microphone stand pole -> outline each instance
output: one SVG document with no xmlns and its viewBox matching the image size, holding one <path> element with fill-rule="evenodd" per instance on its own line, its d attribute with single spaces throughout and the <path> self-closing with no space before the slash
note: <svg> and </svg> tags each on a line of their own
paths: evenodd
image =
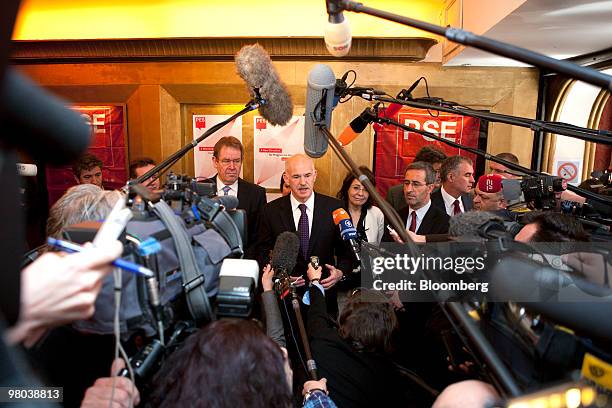
<svg viewBox="0 0 612 408">
<path fill-rule="evenodd" d="M 469 46 L 541 68 L 545 68 L 551 71 L 563 74 L 607 90 L 612 90 L 612 77 L 595 70 L 577 65 L 570 62 L 558 60 L 529 50 L 477 35 L 468 31 L 450 27 L 444 27 L 365 6 L 361 3 L 348 0 L 328 0 L 328 12 L 334 12 L 349 11 L 366 14 L 442 36 L 453 42 Z"/>
<path fill-rule="evenodd" d="M 461 149 L 503 165 L 511 169 L 533 176 L 541 176 L 545 174 L 523 167 L 519 165 L 497 157 L 478 149 L 462 145 L 438 136 L 429 132 L 404 125 L 389 118 L 377 117 L 374 121 L 378 123 L 392 125 L 407 131 L 418 133 L 429 138 L 431 138 L 456 148 Z M 576 193 L 582 196 L 607 205 L 612 205 L 612 199 L 568 184 L 567 189 Z M 403 104 L 405 101 L 388 98 L 384 99 L 394 103 Z"/>
<path fill-rule="evenodd" d="M 456 107 L 450 107 L 425 103 L 411 100 L 405 100 L 373 95 L 372 100 L 404 105 L 422 109 L 432 110 L 474 117 L 492 122 L 497 122 L 531 129 L 535 131 L 542 130 L 548 132 L 576 138 L 590 142 L 612 145 L 612 132 L 608 131 L 600 131 L 593 129 L 582 128 L 568 124 L 558 124 L 554 122 L 541 121 L 507 115 L 479 111 Z"/>
<path fill-rule="evenodd" d="M 317 381 L 319 379 L 317 371 L 316 363 L 313 358 L 310 347 L 301 312 L 299 300 L 296 290 L 295 286 L 290 284 L 292 299 L 292 305 L 297 321 L 301 339 L 304 347 L 304 351 L 306 358 L 306 362 L 308 373 L 310 374 L 311 380 Z"/>
<path fill-rule="evenodd" d="M 268 102 L 258 96 L 248 102 L 242 110 L 236 113 L 229 118 L 213 126 L 198 138 L 187 144 L 169 157 L 141 176 L 135 179 L 135 183 L 141 183 L 148 179 L 157 173 L 161 173 L 167 168 L 171 166 L 184 156 L 187 152 L 196 147 L 199 143 L 237 118 L 257 109 Z"/>
<path fill-rule="evenodd" d="M 497 355 L 491 345 L 476 326 L 473 321 L 464 308 L 459 303 L 453 302 L 444 303 L 438 300 L 438 303 L 450 309 L 451 313 L 455 316 L 483 356 L 488 365 L 502 385 L 512 397 L 520 395 L 520 390 L 513 379 L 511 374 Z M 407 246 L 409 252 L 412 257 L 418 257 L 420 252 L 416 245 L 410 238 L 397 213 L 381 196 L 369 180 L 359 169 L 357 165 L 331 133 L 323 121 L 315 124 L 327 137 L 330 144 L 334 150 L 341 158 L 344 163 L 348 165 L 349 169 L 358 179 L 364 186 L 398 234 Z"/>
</svg>

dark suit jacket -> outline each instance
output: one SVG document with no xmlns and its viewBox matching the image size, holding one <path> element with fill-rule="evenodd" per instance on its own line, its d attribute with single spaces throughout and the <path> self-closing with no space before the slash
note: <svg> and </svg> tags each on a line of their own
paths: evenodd
<svg viewBox="0 0 612 408">
<path fill-rule="evenodd" d="M 446 212 L 436 207 L 432 204 L 425 215 L 418 229 L 417 229 L 416 234 L 420 235 L 443 234 L 447 234 L 449 227 L 449 221 L 450 217 L 446 214 Z M 410 212 L 410 207 L 403 207 L 398 213 L 403 222 L 405 226 Z M 389 242 L 393 241 L 386 227 L 385 234 L 382 241 Z"/>
<path fill-rule="evenodd" d="M 444 201 L 442 196 L 441 189 L 432 192 L 431 197 L 432 205 L 442 210 L 446 213 L 446 209 Z M 473 207 L 473 199 L 471 194 L 468 193 L 461 195 L 460 199 L 461 198 L 465 211 L 470 211 Z"/>
<path fill-rule="evenodd" d="M 306 280 L 307 264 L 311 255 L 318 256 L 323 270 L 322 278 L 326 278 L 329 274 L 324 264 L 334 265 L 346 275 L 351 272 L 355 261 L 350 248 L 341 238 L 338 227 L 333 224 L 332 211 L 343 207 L 343 203 L 337 199 L 316 193 L 315 194 L 312 228 L 310 235 L 308 261 L 299 253 L 297 263 L 292 275 L 297 276 L 303 275 Z M 269 260 L 269 254 L 272 249 L 279 234 L 286 231 L 296 231 L 291 206 L 290 195 L 279 198 L 265 205 L 260 218 L 258 237 L 256 247 L 257 258 L 262 268 Z M 335 287 L 327 291 L 328 309 L 332 314 L 337 312 L 336 292 Z"/>
<path fill-rule="evenodd" d="M 246 211 L 247 221 L 247 241 L 245 244 L 245 258 L 254 258 L 253 247 L 257 237 L 258 223 L 261 212 L 266 203 L 266 190 L 262 187 L 239 178 L 238 181 L 238 193 L 237 197 L 239 201 L 238 208 Z M 217 177 L 216 175 L 207 181 L 217 184 Z"/>
</svg>

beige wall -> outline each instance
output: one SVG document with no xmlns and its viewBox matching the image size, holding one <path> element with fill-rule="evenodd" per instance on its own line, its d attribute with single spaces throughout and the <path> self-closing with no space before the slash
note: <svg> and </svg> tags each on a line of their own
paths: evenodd
<svg viewBox="0 0 612 408">
<path fill-rule="evenodd" d="M 44 86 L 76 103 L 125 103 L 127 107 L 127 123 L 130 158 L 146 155 L 161 161 L 192 139 L 190 120 L 191 113 L 232 113 L 239 109 L 235 104 L 244 104 L 249 98 L 245 85 L 235 72 L 234 62 L 148 62 L 144 63 L 105 63 L 87 64 L 23 65 L 18 67 Z M 438 64 L 427 63 L 377 62 L 334 62 L 327 62 L 339 78 L 345 70 L 354 69 L 358 75 L 357 85 L 373 86 L 392 94 L 408 86 L 418 77 L 426 76 L 431 94 L 472 107 L 516 116 L 535 117 L 537 96 L 537 74 L 534 69 L 514 68 L 442 67 Z M 530 162 L 533 136 L 531 130 L 498 124 L 490 124 L 487 152 L 513 151 L 524 166 Z M 304 114 L 307 73 L 316 62 L 292 61 L 279 61 L 274 63 L 293 98 L 296 114 Z M 347 172 L 330 148 L 326 155 L 315 162 L 318 170 L 317 191 L 334 195 Z M 347 103 L 338 106 L 333 115 L 332 132 L 337 135 L 368 103 L 360 99 L 354 98 Z M 370 128 L 346 148 L 357 163 L 372 166 L 373 136 Z M 251 116 L 246 116 L 243 136 L 247 150 L 244 173 L 245 179 L 252 181 L 253 175 L 252 146 Z M 172 168 L 187 174 L 193 172 L 193 158 L 189 154 Z M 414 96 L 423 96 L 425 91 L 421 84 Z"/>
</svg>

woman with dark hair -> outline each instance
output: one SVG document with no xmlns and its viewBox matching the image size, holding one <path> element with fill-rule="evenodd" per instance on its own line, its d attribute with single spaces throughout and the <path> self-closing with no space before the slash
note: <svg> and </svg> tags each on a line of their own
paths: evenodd
<svg viewBox="0 0 612 408">
<path fill-rule="evenodd" d="M 345 178 L 337 197 L 343 201 L 360 236 L 363 241 L 379 245 L 383 236 L 384 230 L 384 216 L 381 210 L 377 207 L 372 205 L 372 199 L 362 183 L 350 172 Z M 361 166 L 359 169 L 370 181 L 375 187 L 375 179 L 373 174 L 366 166 Z"/>
<path fill-rule="evenodd" d="M 185 406 L 219 408 L 223 407 L 288 408 L 292 406 L 292 372 L 289 367 L 286 350 L 280 347 L 264 334 L 258 326 L 252 321 L 234 319 L 223 319 L 214 322 L 189 337 L 182 348 L 171 355 L 155 378 L 152 395 L 148 405 L 156 407 L 181 407 Z M 310 399 L 330 401 L 326 394 L 325 379 L 318 381 L 309 381 L 303 386 L 306 395 L 305 402 L 314 403 Z"/>
</svg>

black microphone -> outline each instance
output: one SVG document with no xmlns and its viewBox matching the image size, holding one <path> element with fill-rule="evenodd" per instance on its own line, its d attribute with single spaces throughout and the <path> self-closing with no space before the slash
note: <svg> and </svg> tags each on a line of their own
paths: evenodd
<svg viewBox="0 0 612 408">
<path fill-rule="evenodd" d="M 39 87 L 30 80 L 13 69 L 8 67 L 1 92 L 0 101 L 3 111 L 2 118 L 0 124 L 3 130 L 1 138 L 9 145 L 22 149 L 34 158 L 39 159 L 46 163 L 58 165 L 70 163 L 78 158 L 89 146 L 91 139 L 91 128 L 79 113 L 67 108 L 68 102 L 56 97 L 49 92 Z"/>
<path fill-rule="evenodd" d="M 329 66 L 322 64 L 316 64 L 308 74 L 305 114 L 304 143 L 304 149 L 307 155 L 311 157 L 316 158 L 323 156 L 326 152 L 328 147 L 328 140 L 326 134 L 320 130 L 317 124 L 324 123 L 329 129 L 331 122 L 334 98 L 334 93 L 336 81 L 335 75 Z"/>
<path fill-rule="evenodd" d="M 246 82 L 252 97 L 261 97 L 265 101 L 259 108 L 259 112 L 271 125 L 284 125 L 288 123 L 293 114 L 293 106 L 291 98 L 286 87 L 281 81 L 277 73 L 267 52 L 258 44 L 243 46 L 234 58 L 239 76 Z"/>
<path fill-rule="evenodd" d="M 275 272 L 275 277 L 282 273 L 291 274 L 296 265 L 299 252 L 300 244 L 299 238 L 296 233 L 287 231 L 278 235 L 272 253 L 270 264 Z"/>
<path fill-rule="evenodd" d="M 328 21 L 325 27 L 324 36 L 324 40 L 327 48 L 330 54 L 336 57 L 341 57 L 347 55 L 350 51 L 352 39 L 350 26 L 348 21 L 342 12 L 344 10 L 339 6 L 337 1 L 330 0 L 326 0 L 326 6 L 328 17 Z"/>
<path fill-rule="evenodd" d="M 494 301 L 515 301 L 534 313 L 542 315 L 581 334 L 608 342 L 612 341 L 612 325 L 607 324 L 612 313 L 612 293 L 610 289 L 567 274 L 561 271 L 548 267 L 522 256 L 510 255 L 499 261 L 492 269 L 489 280 L 490 291 Z"/>
</svg>

